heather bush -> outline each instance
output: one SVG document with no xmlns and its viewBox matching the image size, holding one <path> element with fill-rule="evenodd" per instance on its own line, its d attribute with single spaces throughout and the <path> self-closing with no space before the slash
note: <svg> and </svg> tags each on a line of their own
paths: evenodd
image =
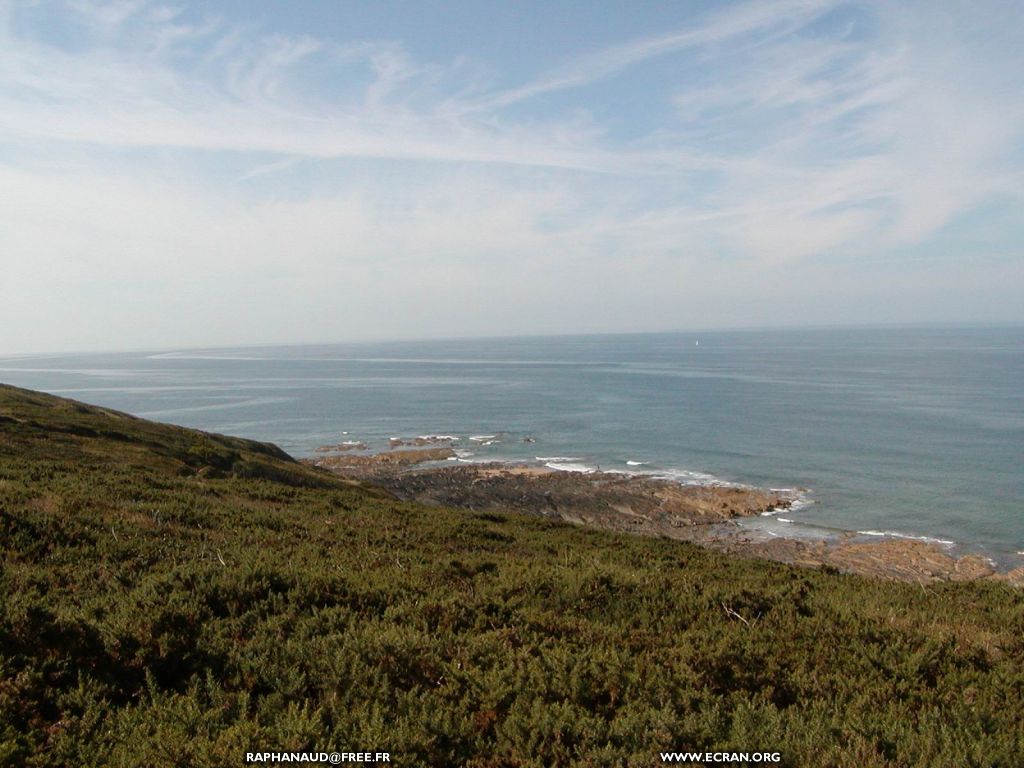
<svg viewBox="0 0 1024 768">
<path fill-rule="evenodd" d="M 0 388 L 0 765 L 239 766 L 247 749 L 389 750 L 394 765 L 453 766 L 656 765 L 663 750 L 778 750 L 787 766 L 1018 766 L 1024 735 L 1024 601 L 1019 591 L 995 583 L 921 585 L 890 583 L 725 556 L 681 543 L 587 530 L 536 518 L 483 514 L 402 503 L 290 461 L 271 447 L 152 423 L 42 395 Z"/>
</svg>

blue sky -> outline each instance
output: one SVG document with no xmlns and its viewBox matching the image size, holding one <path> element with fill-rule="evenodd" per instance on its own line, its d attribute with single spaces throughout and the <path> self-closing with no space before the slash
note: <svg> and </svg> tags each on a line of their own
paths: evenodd
<svg viewBox="0 0 1024 768">
<path fill-rule="evenodd" d="M 439 3 L 241 2 L 170 4 L 137 1 L 0 2 L 0 353 L 461 336 L 893 322 L 1022 322 L 1024 313 L 1024 5 L 1013 2 L 842 2 L 830 0 L 718 3 Z"/>
</svg>

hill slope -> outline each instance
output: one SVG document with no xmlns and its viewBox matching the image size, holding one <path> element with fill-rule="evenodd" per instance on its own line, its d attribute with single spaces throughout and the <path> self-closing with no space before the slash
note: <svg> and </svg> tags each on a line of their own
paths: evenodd
<svg viewBox="0 0 1024 768">
<path fill-rule="evenodd" d="M 0 765 L 239 765 L 246 751 L 261 749 L 382 750 L 392 753 L 392 764 L 444 766 L 658 765 L 658 752 L 678 749 L 779 750 L 786 766 L 1018 766 L 1024 729 L 1024 595 L 1001 584 L 902 585 L 730 557 L 681 543 L 589 530 L 535 518 L 474 513 L 404 503 L 296 463 L 273 446 L 161 425 L 42 394 L 0 387 Z"/>
</svg>

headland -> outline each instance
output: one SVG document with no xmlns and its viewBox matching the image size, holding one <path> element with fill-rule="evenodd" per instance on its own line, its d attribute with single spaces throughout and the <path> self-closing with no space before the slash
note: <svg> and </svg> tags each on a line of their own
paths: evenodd
<svg viewBox="0 0 1024 768">
<path fill-rule="evenodd" d="M 424 504 L 481 511 L 535 515 L 599 529 L 685 541 L 740 556 L 760 558 L 808 567 L 826 568 L 873 577 L 927 583 L 938 580 L 955 581 L 989 579 L 1024 584 L 1024 565 L 1004 568 L 979 553 L 955 553 L 937 542 L 894 538 L 875 539 L 852 531 L 821 530 L 815 535 L 783 536 L 743 524 L 743 520 L 779 513 L 802 501 L 800 490 L 778 490 L 723 483 L 682 484 L 668 479 L 616 471 L 571 472 L 522 463 L 458 463 L 455 450 L 442 438 L 392 439 L 390 448 L 377 453 L 355 455 L 323 446 L 307 463 L 383 489 L 398 498 Z"/>
</svg>

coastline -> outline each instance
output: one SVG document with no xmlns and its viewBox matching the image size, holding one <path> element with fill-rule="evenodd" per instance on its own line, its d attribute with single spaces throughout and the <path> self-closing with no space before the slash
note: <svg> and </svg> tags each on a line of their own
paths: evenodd
<svg viewBox="0 0 1024 768">
<path fill-rule="evenodd" d="M 5 567 L 0 619 L 8 674 L 6 746 L 19 766 L 73 761 L 165 764 L 169 755 L 204 764 L 225 764 L 241 738 L 302 739 L 330 745 L 339 727 L 367 746 L 377 744 L 384 722 L 400 764 L 462 765 L 528 756 L 546 765 L 626 763 L 657 754 L 670 732 L 698 734 L 710 744 L 769 745 L 794 765 L 847 765 L 848 757 L 888 765 L 902 755 L 960 754 L 968 742 L 1000 765 L 1016 764 L 1023 707 L 1011 692 L 1017 678 L 1024 590 L 986 579 L 933 585 L 849 576 L 824 568 L 800 569 L 652 535 L 619 535 L 545 518 L 402 502 L 386 491 L 299 463 L 277 445 L 150 421 L 110 409 L 0 385 L 0 547 Z M 685 514 L 678 494 L 671 509 L 622 477 L 592 477 L 499 466 L 476 468 L 480 499 L 498 500 L 493 485 L 551 493 L 556 506 L 600 485 L 597 502 L 636 491 L 644 521 Z M 405 484 L 422 472 L 425 487 L 456 494 L 474 486 L 463 462 L 380 465 Z M 775 493 L 725 496 L 727 504 L 703 508 L 714 522 L 678 526 L 678 534 L 729 527 L 730 515 L 777 502 Z M 570 734 L 573 753 L 538 752 Z M 708 730 L 687 731 L 697 712 L 712 712 Z M 717 492 L 688 488 L 683 499 L 719 499 Z M 295 700 L 314 714 L 296 720 Z M 167 752 L 172 741 L 189 751 Z"/>
<path fill-rule="evenodd" d="M 715 334 L 701 339 L 700 354 L 679 335 L 525 339 L 505 346 L 482 342 L 346 345 L 181 351 L 173 354 L 82 355 L 4 364 L 12 383 L 86 400 L 99 399 L 107 407 L 221 434 L 244 434 L 275 443 L 295 457 L 311 456 L 316 445 L 365 442 L 369 450 L 383 450 L 392 436 L 458 436 L 451 446 L 465 459 L 534 462 L 540 457 L 574 459 L 555 463 L 671 475 L 686 483 L 718 478 L 766 487 L 800 485 L 811 489 L 814 505 L 743 525 L 766 529 L 783 537 L 828 536 L 843 528 L 876 540 L 916 535 L 945 541 L 946 552 L 983 554 L 1008 567 L 1020 563 L 1024 544 L 1024 476 L 1019 469 L 1021 395 L 1018 380 L 1022 335 L 1007 329 L 984 333 L 952 328 L 939 334 L 904 330 Z M 918 351 L 911 357 L 899 352 L 908 346 Z"/>
<path fill-rule="evenodd" d="M 585 469 L 561 456 L 538 466 L 520 461 L 470 461 L 459 456 L 448 436 L 426 436 L 409 440 L 391 439 L 389 449 L 375 453 L 336 451 L 324 445 L 302 462 L 383 489 L 401 500 L 498 513 L 517 513 L 552 518 L 586 527 L 689 542 L 731 554 L 814 568 L 828 568 L 870 577 L 915 582 L 994 580 L 1024 586 L 1024 562 L 1001 562 L 940 540 L 895 533 L 865 532 L 794 525 L 790 518 L 780 518 L 787 530 L 781 533 L 768 522 L 773 517 L 808 503 L 804 489 L 767 489 L 712 480 L 693 472 L 687 483 L 642 471 Z"/>
</svg>

